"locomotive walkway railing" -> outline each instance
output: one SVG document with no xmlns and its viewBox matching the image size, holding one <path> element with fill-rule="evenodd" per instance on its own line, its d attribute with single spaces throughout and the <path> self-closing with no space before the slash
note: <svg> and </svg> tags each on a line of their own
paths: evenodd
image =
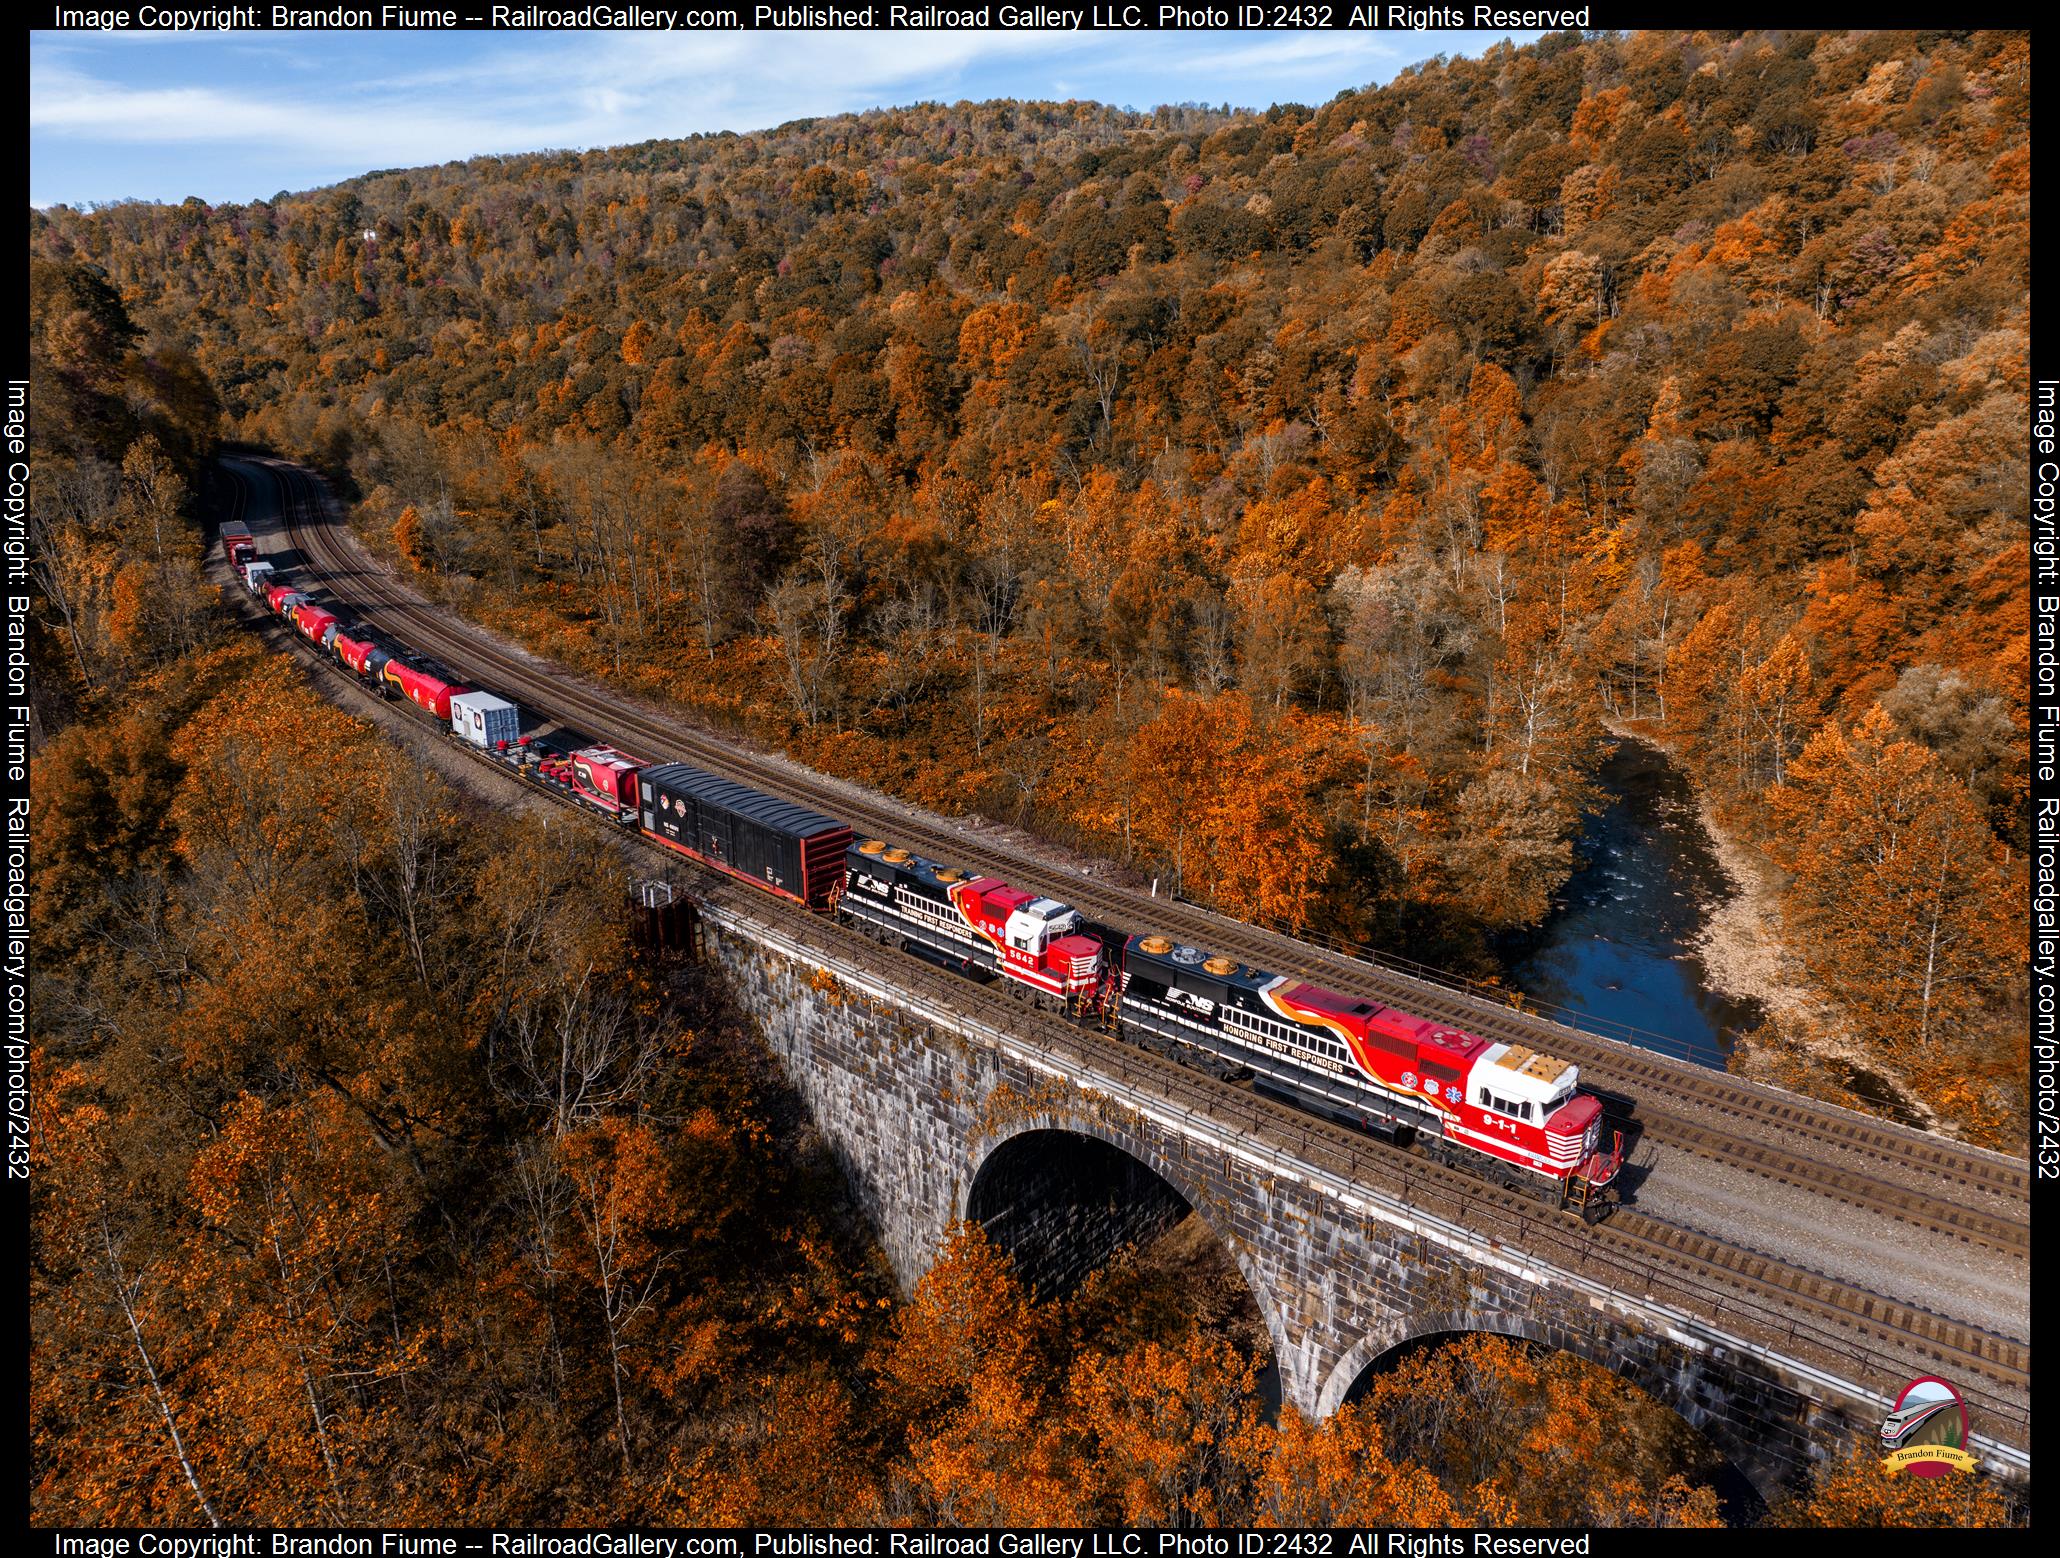
<svg viewBox="0 0 2060 1558">
<path fill-rule="evenodd" d="M 1205 902 L 1181 896 L 1181 905 L 1221 920 L 1229 927 L 1245 925 L 1316 946 L 1371 969 L 1470 1000 L 1484 1010 L 1522 1013 L 1692 1064 L 1706 1065 L 1689 1044 L 1670 1035 L 1614 1019 L 1591 1014 L 1508 987 L 1468 979 L 1389 951 L 1375 949 L 1309 925 L 1295 930 L 1282 921 L 1264 919 L 1240 920 Z"/>
</svg>

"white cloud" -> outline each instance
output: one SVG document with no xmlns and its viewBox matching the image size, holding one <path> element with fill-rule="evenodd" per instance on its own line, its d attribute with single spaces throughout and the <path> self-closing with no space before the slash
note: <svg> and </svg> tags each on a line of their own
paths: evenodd
<svg viewBox="0 0 2060 1558">
<path fill-rule="evenodd" d="M 1168 71 L 1181 75 L 1216 74 L 1236 71 L 1270 78 L 1317 75 L 1333 80 L 1343 75 L 1363 78 L 1381 67 L 1393 68 L 1404 61 L 1402 52 L 1371 37 L 1348 34 L 1291 34 L 1168 60 Z"/>
<path fill-rule="evenodd" d="M 1440 44 L 1427 36 L 1407 55 L 1385 40 L 1345 35 L 1123 34 L 1028 30 L 1011 31 L 537 34 L 513 38 L 427 34 L 406 53 L 391 40 L 338 34 L 198 35 L 32 35 L 29 108 L 36 183 L 44 189 L 123 177 L 145 162 L 181 161 L 212 188 L 305 187 L 363 170 L 548 148 L 593 148 L 720 130 L 748 131 L 892 103 L 1001 96 L 1090 97 L 1142 107 L 1195 98 L 1260 106 L 1280 98 L 1318 101 L 1379 76 Z"/>
<path fill-rule="evenodd" d="M 327 91 L 310 91 L 298 80 L 288 92 L 262 77 L 241 88 L 187 85 L 137 86 L 89 74 L 59 57 L 32 58 L 30 123 L 33 134 L 132 144 L 248 142 L 322 153 L 327 161 L 422 162 L 544 147 L 592 147 L 719 129 L 755 130 L 793 119 L 865 108 L 891 97 L 933 97 L 976 65 L 1077 51 L 1083 40 L 1065 33 L 727 34 L 554 38 L 549 49 L 503 47 L 462 63 L 356 81 L 341 72 Z"/>
</svg>

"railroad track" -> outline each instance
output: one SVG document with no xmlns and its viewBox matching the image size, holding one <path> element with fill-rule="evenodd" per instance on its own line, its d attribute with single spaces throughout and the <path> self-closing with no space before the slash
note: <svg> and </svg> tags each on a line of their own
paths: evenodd
<svg viewBox="0 0 2060 1558">
<path fill-rule="evenodd" d="M 770 788 L 905 845 L 950 860 L 969 851 L 1006 860 L 1010 876 L 1107 921 L 1159 930 L 1264 968 L 1321 975 L 1342 988 L 1506 1041 L 1542 1044 L 1580 1064 L 1589 1083 L 1636 1100 L 1636 1124 L 1647 1139 L 1903 1223 L 1928 1234 L 2028 1260 L 2028 1179 L 2019 1165 L 1655 1055 L 1329 949 L 1302 944 L 1180 901 L 1147 897 L 1051 869 L 1014 851 L 920 823 L 796 767 L 761 760 L 687 727 L 663 723 L 573 679 L 553 676 L 452 625 L 379 571 L 365 569 L 334 540 L 317 479 L 290 466 L 272 465 L 285 499 L 283 514 L 293 544 L 350 604 L 374 612 L 418 648 L 481 672 L 490 686 L 524 698 L 534 710 L 655 757 L 681 756 L 754 787 Z"/>
<path fill-rule="evenodd" d="M 1142 1049 L 1110 1043 L 1089 1030 L 912 959 L 885 960 L 880 947 L 830 917 L 810 917 L 810 932 L 852 958 L 873 964 L 899 986 L 919 988 L 997 1030 L 1074 1058 L 1084 1068 L 1152 1089 L 1187 1111 L 1234 1123 L 1358 1185 L 1583 1276 L 1705 1318 L 1734 1332 L 1892 1395 L 1913 1368 L 1950 1372 L 1980 1407 L 1985 1422 L 2012 1429 L 2011 1440 L 2028 1446 L 2028 1345 L 1626 1208 L 1596 1227 L 1556 1214 L 1521 1193 L 1344 1128 L 1247 1089 L 1211 1082 Z M 701 872 L 700 897 L 751 918 L 763 917 L 771 907 L 718 873 Z M 490 648 L 438 634 L 437 641 L 458 645 L 452 659 L 492 662 L 515 692 L 529 688 L 538 674 Z M 376 579 L 360 598 L 404 617 L 417 632 L 435 623 L 434 616 Z M 351 562 L 312 544 L 288 513 L 289 534 L 307 559 L 324 558 L 336 576 L 362 576 Z M 283 636 L 298 652 L 369 701 L 374 696 L 288 632 Z M 591 714 L 664 735 L 645 721 L 624 721 L 614 705 L 590 704 Z M 554 682 L 537 684 L 548 696 L 531 707 L 544 714 L 567 702 Z M 623 840 L 678 869 L 679 857 L 624 832 Z M 454 742 L 453 747 L 515 784 L 507 768 Z M 590 818 L 578 801 L 539 788 L 532 791 Z"/>
</svg>

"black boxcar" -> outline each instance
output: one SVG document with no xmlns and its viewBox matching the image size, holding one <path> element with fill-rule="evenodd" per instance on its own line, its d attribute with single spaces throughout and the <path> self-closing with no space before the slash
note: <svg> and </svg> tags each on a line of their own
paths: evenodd
<svg viewBox="0 0 2060 1558">
<path fill-rule="evenodd" d="M 827 911 L 845 875 L 845 852 L 853 836 L 848 824 L 683 763 L 648 766 L 639 776 L 641 831 L 660 843 L 818 911 Z"/>
</svg>

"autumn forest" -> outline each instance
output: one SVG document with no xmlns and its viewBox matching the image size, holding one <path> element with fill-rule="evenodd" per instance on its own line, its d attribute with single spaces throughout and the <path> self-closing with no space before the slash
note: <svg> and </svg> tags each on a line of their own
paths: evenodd
<svg viewBox="0 0 2060 1558">
<path fill-rule="evenodd" d="M 729 135 L 382 172 L 270 201 L 31 211 L 30 353 L 35 395 L 37 1113 L 31 1498 L 42 1522 L 1712 1524 L 1719 1504 L 1686 1429 L 1619 1379 L 1491 1337 L 1415 1354 L 1321 1426 L 1263 1409 L 1255 1358 L 1140 1259 L 1040 1304 L 972 1228 L 904 1300 L 814 1131 L 712 976 L 643 963 L 619 931 L 620 861 L 454 787 L 234 629 L 201 567 L 212 455 L 231 440 L 303 459 L 328 475 L 367 546 L 454 612 L 727 732 L 953 815 L 980 813 L 1248 918 L 1496 982 L 1502 938 L 1540 923 L 1568 878 L 1613 737 L 1660 743 L 1778 887 L 1778 929 L 1823 1013 L 1747 1036 L 1791 1084 L 1836 1094 L 1818 1048 L 1866 1054 L 1967 1141 L 2021 1142 L 2026 998 L 2016 952 L 2029 832 L 2023 424 L 2028 393 L 2029 43 L 2023 32 L 1561 34 L 1421 66 L 1318 107 L 1128 113 L 1086 103 L 934 103 Z M 1996 1522 L 2002 1505 L 1980 1486 L 1891 1482 L 1862 1457 L 1765 1513 L 1775 1523 Z"/>
</svg>

